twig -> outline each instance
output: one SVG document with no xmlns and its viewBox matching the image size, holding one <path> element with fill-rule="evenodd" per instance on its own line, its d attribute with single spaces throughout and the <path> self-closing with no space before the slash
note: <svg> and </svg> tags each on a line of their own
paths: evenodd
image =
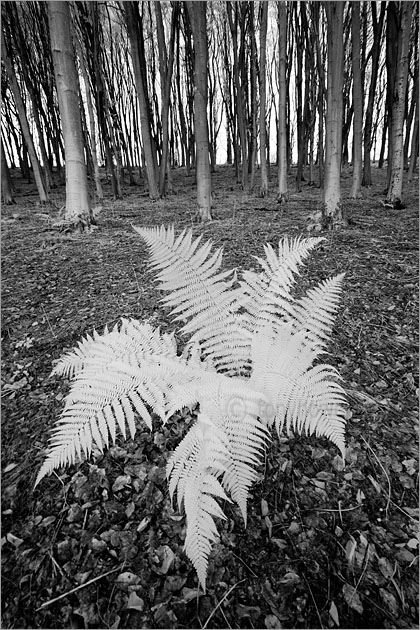
<svg viewBox="0 0 420 630">
<path fill-rule="evenodd" d="M 320 625 L 320 628 L 322 629 L 324 628 L 318 607 L 317 605 L 308 580 L 307 579 L 305 575 L 303 575 L 306 585 L 308 589 L 313 602 Z"/>
<path fill-rule="evenodd" d="M 118 567 L 92 579 L 82 584 L 59 596 L 48 601 L 43 603 L 40 607 L 37 608 L 35 612 L 39 611 L 60 600 L 97 581 L 121 569 L 121 566 Z"/>
<path fill-rule="evenodd" d="M 235 557 L 252 573 L 254 577 L 258 578 L 258 576 L 246 563 L 243 559 L 232 551 L 231 550 L 231 554 Z"/>
<path fill-rule="evenodd" d="M 44 307 L 42 303 L 41 306 L 41 307 L 44 312 L 44 315 L 46 319 L 51 332 L 54 338 L 57 339 L 57 337 L 53 330 L 49 320 L 48 316 Z"/>
<path fill-rule="evenodd" d="M 362 435 L 361 437 L 363 441 L 364 441 L 366 445 L 371 451 L 378 463 L 384 473 L 388 483 L 388 491 L 387 502 L 385 510 L 386 518 L 388 518 L 388 512 L 389 506 L 391 499 L 391 484 L 389 476 L 384 467 L 380 461 L 378 457 L 372 448 L 368 443 Z"/>
<path fill-rule="evenodd" d="M 222 604 L 223 602 L 230 594 L 239 584 L 245 581 L 245 579 L 242 579 L 231 587 L 223 597 L 211 613 L 207 619 L 202 629 L 203 630 L 205 630 L 207 626 L 211 619 L 217 611 Z"/>
</svg>

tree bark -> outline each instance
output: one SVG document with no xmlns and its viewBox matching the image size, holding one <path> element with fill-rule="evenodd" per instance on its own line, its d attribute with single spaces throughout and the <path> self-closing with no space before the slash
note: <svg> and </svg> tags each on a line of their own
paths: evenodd
<svg viewBox="0 0 420 630">
<path fill-rule="evenodd" d="M 95 119 L 94 115 L 92 93 L 89 79 L 81 45 L 79 45 L 78 50 L 80 66 L 83 79 L 85 85 L 86 101 L 89 116 L 90 132 L 90 145 L 92 158 L 96 195 L 99 200 L 103 200 L 103 193 L 100 176 L 97 153 L 96 147 L 97 145 L 97 139 Z"/>
<path fill-rule="evenodd" d="M 411 147 L 410 160 L 407 178 L 408 182 L 412 182 L 414 171 L 419 151 L 419 113 L 418 90 L 418 84 L 415 89 L 417 94 L 416 98 L 415 113 L 415 117 L 412 135 L 411 143 Z"/>
<path fill-rule="evenodd" d="M 38 158 L 36 152 L 27 117 L 25 108 L 11 60 L 6 47 L 3 31 L 1 37 L 1 51 L 3 62 L 4 62 L 9 83 L 14 99 L 23 135 L 31 162 L 35 180 L 41 204 L 48 202 L 48 195 Z"/>
<path fill-rule="evenodd" d="M 353 155 L 352 160 L 353 166 L 352 187 L 350 197 L 357 198 L 361 196 L 362 164 L 362 130 L 363 108 L 363 96 L 361 76 L 360 57 L 360 1 L 352 1 L 351 6 L 352 13 L 351 20 L 352 48 L 353 93 L 353 107 L 354 111 L 353 130 Z"/>
<path fill-rule="evenodd" d="M 300 7 L 300 12 L 306 10 L 305 6 L 305 2 L 298 3 L 294 1 L 293 6 L 295 22 L 295 39 L 296 45 L 295 49 L 296 55 L 296 76 L 295 80 L 296 84 L 295 88 L 296 96 L 296 112 L 297 134 L 297 150 L 298 154 L 297 159 L 296 186 L 297 192 L 301 192 L 301 185 L 303 177 L 304 151 L 304 137 L 303 114 L 303 67 L 304 39 L 301 21 L 299 15 L 299 5 Z"/>
<path fill-rule="evenodd" d="M 1 139 L 1 189 L 3 198 L 3 202 L 7 205 L 15 203 L 13 198 L 11 182 L 9 170 L 5 156 L 4 151 L 3 143 L 3 139 Z"/>
<path fill-rule="evenodd" d="M 278 21 L 279 43 L 279 115 L 277 135 L 278 141 L 278 186 L 277 201 L 284 204 L 288 199 L 288 185 L 287 176 L 288 172 L 287 155 L 287 138 L 286 115 L 287 88 L 286 79 L 286 61 L 287 39 L 287 21 L 286 2 L 283 0 L 278 1 Z"/>
<path fill-rule="evenodd" d="M 341 168 L 342 142 L 343 90 L 343 11 L 344 3 L 337 1 L 326 1 L 324 5 L 327 18 L 327 52 L 328 56 L 327 75 L 327 97 L 325 178 L 323 196 L 323 211 L 322 215 L 323 227 L 329 229 L 341 228 L 344 222 L 342 207 L 340 174 Z"/>
<path fill-rule="evenodd" d="M 402 207 L 402 191 L 404 166 L 403 143 L 403 133 L 406 89 L 407 85 L 408 65 L 409 47 L 412 11 L 413 6 L 411 2 L 401 2 L 400 15 L 397 44 L 398 49 L 395 72 L 392 73 L 394 80 L 392 92 L 392 116 L 389 136 L 391 139 L 392 149 L 390 169 L 390 183 L 387 196 L 387 202 L 391 204 L 396 208 Z"/>
<path fill-rule="evenodd" d="M 366 109 L 363 142 L 364 147 L 363 166 L 363 171 L 362 186 L 372 186 L 370 154 L 372 145 L 372 127 L 374 102 L 377 86 L 378 71 L 380 55 L 380 45 L 386 6 L 386 2 L 381 2 L 379 19 L 377 21 L 376 2 L 371 2 L 372 16 L 373 42 L 371 50 L 371 78 L 369 90 L 368 101 Z"/>
<path fill-rule="evenodd" d="M 70 25 L 70 12 L 68 2 L 56 1 L 50 1 L 48 5 L 51 45 L 61 121 L 64 140 L 65 154 L 66 188 L 66 204 L 65 219 L 72 222 L 77 223 L 81 219 L 89 223 L 91 219 L 91 214 L 84 150 L 81 118 L 79 108 L 80 103 L 78 77 L 75 64 L 75 55 L 71 38 Z"/>
<path fill-rule="evenodd" d="M 201 0 L 194 2 L 190 1 L 186 2 L 193 32 L 194 48 L 194 123 L 196 154 L 196 170 L 198 211 L 202 221 L 211 220 L 211 174 L 209 156 L 209 139 L 207 115 L 207 70 L 208 58 L 206 13 L 207 3 Z"/>
<path fill-rule="evenodd" d="M 138 3 L 135 1 L 126 1 L 121 3 L 125 13 L 127 28 L 131 49 L 136 88 L 139 102 L 141 132 L 146 164 L 146 170 L 149 189 L 149 196 L 153 199 L 159 198 L 157 171 L 156 151 L 151 131 L 151 123 L 150 104 L 147 87 L 147 80 L 145 75 L 144 52 L 144 44 L 142 36 Z"/>
<path fill-rule="evenodd" d="M 159 42 L 159 62 L 162 88 L 161 89 L 162 107 L 161 111 L 162 131 L 162 152 L 159 176 L 159 193 L 163 197 L 166 191 L 166 181 L 169 176 L 170 168 L 168 162 L 169 140 L 169 121 L 170 99 L 174 60 L 175 34 L 178 24 L 179 8 L 179 4 L 176 0 L 173 5 L 172 11 L 169 48 L 169 57 L 166 50 L 162 15 L 160 2 L 155 2 L 158 38 Z"/>
<path fill-rule="evenodd" d="M 259 82 L 260 104 L 260 154 L 261 176 L 260 196 L 264 197 L 268 195 L 268 183 L 267 160 L 267 144 L 266 121 L 266 43 L 267 33 L 268 11 L 268 2 L 261 2 L 261 9 L 260 34 L 260 55 Z"/>
</svg>

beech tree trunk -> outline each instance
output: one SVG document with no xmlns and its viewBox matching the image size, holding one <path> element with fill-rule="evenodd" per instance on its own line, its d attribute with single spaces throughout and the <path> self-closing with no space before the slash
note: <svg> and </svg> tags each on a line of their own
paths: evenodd
<svg viewBox="0 0 420 630">
<path fill-rule="evenodd" d="M 159 2 L 155 3 L 157 30 L 159 45 L 159 61 L 161 81 L 161 91 L 162 107 L 161 111 L 162 131 L 162 151 L 159 175 L 159 193 L 163 197 L 166 191 L 166 180 L 170 181 L 170 171 L 168 162 L 169 142 L 169 121 L 170 99 L 172 78 L 174 62 L 175 32 L 178 25 L 179 3 L 175 1 L 172 10 L 169 49 L 169 57 L 167 53 L 165 41 L 161 6 Z"/>
<path fill-rule="evenodd" d="M 125 13 L 127 28 L 131 49 L 136 88 L 139 102 L 141 132 L 146 165 L 146 171 L 149 189 L 149 196 L 153 199 L 159 198 L 156 150 L 151 131 L 151 123 L 150 104 L 147 87 L 147 79 L 145 75 L 144 44 L 142 37 L 142 26 L 140 22 L 138 3 L 135 1 L 126 1 L 121 3 Z"/>
<path fill-rule="evenodd" d="M 277 201 L 284 204 L 288 199 L 288 185 L 287 176 L 288 172 L 287 155 L 287 137 L 286 114 L 287 89 L 286 76 L 286 61 L 287 39 L 287 17 L 286 4 L 285 0 L 278 1 L 278 21 L 279 43 L 279 104 L 278 135 L 278 186 Z"/>
<path fill-rule="evenodd" d="M 260 109 L 260 153 L 261 179 L 260 196 L 265 198 L 268 194 L 267 150 L 266 117 L 266 42 L 267 32 L 268 10 L 268 2 L 261 2 L 261 9 L 260 36 L 260 56 L 259 79 Z"/>
<path fill-rule="evenodd" d="M 297 150 L 298 154 L 297 161 L 296 186 L 297 192 L 301 192 L 301 185 L 303 177 L 304 153 L 304 136 L 303 113 L 303 65 L 304 43 L 304 35 L 302 30 L 302 26 L 299 14 L 306 10 L 305 3 L 301 1 L 298 6 L 297 2 L 293 3 L 294 18 L 295 24 L 295 40 L 296 44 L 295 48 L 296 56 L 296 75 L 295 79 L 296 85 L 296 112 L 297 134 Z"/>
<path fill-rule="evenodd" d="M 20 90 L 14 69 L 6 47 L 3 31 L 1 37 L 1 55 L 4 62 L 9 83 L 14 99 L 16 108 L 18 115 L 23 137 L 25 141 L 27 149 L 29 155 L 41 204 L 48 202 L 48 195 L 44 180 L 32 137 L 24 103 L 21 95 Z"/>
<path fill-rule="evenodd" d="M 5 156 L 4 151 L 3 143 L 3 139 L 1 139 L 1 187 L 3 202 L 7 205 L 13 204 L 14 202 L 12 191 L 11 181 L 10 176 L 9 170 Z"/>
<path fill-rule="evenodd" d="M 196 156 L 197 201 L 199 214 L 202 221 L 211 220 L 211 173 L 209 155 L 209 139 L 207 115 L 207 73 L 208 55 L 206 9 L 208 3 L 201 1 L 186 2 L 192 27 L 194 44 L 194 121 Z"/>
<path fill-rule="evenodd" d="M 410 160 L 407 178 L 408 182 L 412 181 L 418 155 L 419 151 L 419 114 L 418 91 L 418 86 L 417 88 L 416 106 L 415 113 L 415 117 L 412 135 L 411 143 L 411 147 Z"/>
<path fill-rule="evenodd" d="M 250 41 L 250 68 L 251 72 L 250 91 L 249 103 L 250 107 L 251 129 L 249 145 L 248 166 L 248 172 L 250 175 L 250 190 L 253 191 L 254 187 L 256 165 L 257 143 L 257 111 L 258 107 L 257 98 L 257 49 L 255 35 L 254 12 L 254 4 L 252 1 L 249 5 L 249 29 L 248 29 Z"/>
<path fill-rule="evenodd" d="M 364 147 L 363 164 L 363 171 L 362 186 L 368 186 L 372 185 L 371 168 L 370 154 L 372 145 L 372 124 L 373 118 L 374 102 L 377 86 L 378 71 L 380 55 L 380 45 L 386 6 L 386 2 L 381 3 L 379 20 L 377 19 L 376 2 L 371 2 L 372 18 L 373 40 L 371 51 L 371 78 L 369 90 L 368 101 L 366 109 L 363 142 Z"/>
<path fill-rule="evenodd" d="M 68 1 L 50 1 L 48 6 L 51 46 L 61 122 L 64 140 L 65 154 L 66 189 L 66 204 L 65 219 L 76 224 L 81 219 L 89 224 L 91 219 L 91 213 L 85 160 L 81 117 L 79 109 L 80 100 L 78 78 L 75 63 L 75 55 L 72 42 L 70 28 L 70 13 Z"/>
<path fill-rule="evenodd" d="M 403 133 L 406 89 L 407 85 L 408 65 L 410 35 L 412 10 L 413 6 L 411 2 L 402 2 L 399 10 L 400 14 L 397 45 L 398 49 L 392 100 L 392 115 L 389 138 L 391 138 L 392 150 L 392 154 L 390 168 L 390 183 L 387 196 L 387 202 L 393 205 L 394 209 L 402 207 L 402 191 L 404 166 L 403 143 Z"/>
<path fill-rule="evenodd" d="M 353 199 L 361 196 L 362 165 L 362 129 L 363 107 L 363 96 L 361 76 L 360 57 L 360 2 L 354 0 L 351 4 L 352 15 L 351 16 L 352 53 L 353 89 L 353 107 L 354 111 L 353 130 L 353 152 L 352 163 L 353 167 L 352 186 L 350 195 Z"/>
<path fill-rule="evenodd" d="M 78 48 L 78 53 L 81 71 L 85 87 L 87 109 L 89 114 L 90 136 L 90 145 L 92 160 L 93 170 L 95 185 L 96 195 L 99 200 L 103 200 L 103 193 L 99 169 L 97 152 L 96 148 L 97 144 L 97 137 L 95 119 L 94 115 L 92 93 L 89 79 L 83 54 L 82 46 L 79 43 Z"/>
<path fill-rule="evenodd" d="M 341 169 L 342 143 L 343 91 L 343 11 L 344 3 L 339 1 L 328 1 L 323 4 L 327 18 L 327 97 L 325 178 L 323 196 L 323 211 L 322 215 L 323 227 L 329 229 L 337 229 L 343 225 L 343 213 L 342 209 L 340 173 Z"/>
</svg>

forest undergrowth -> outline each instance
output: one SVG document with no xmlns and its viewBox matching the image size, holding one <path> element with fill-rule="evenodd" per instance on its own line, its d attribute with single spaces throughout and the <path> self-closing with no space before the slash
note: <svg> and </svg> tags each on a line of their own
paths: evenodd
<svg viewBox="0 0 420 630">
<path fill-rule="evenodd" d="M 45 454 L 49 432 L 61 409 L 69 384 L 49 376 L 55 360 L 87 333 L 115 324 L 121 316 L 147 320 L 167 331 L 172 327 L 147 268 L 147 251 L 131 225 L 151 226 L 174 223 L 177 231 L 187 226 L 224 249 L 224 267 L 252 268 L 264 242 L 276 246 L 280 236 L 306 234 L 307 219 L 321 204 L 321 190 L 303 185 L 302 193 L 294 193 L 294 179 L 291 175 L 289 204 L 278 206 L 273 174 L 269 198 L 245 195 L 235 183 L 233 167 L 219 167 L 213 177 L 215 220 L 204 225 L 195 222 L 195 185 L 181 168 L 173 172 L 174 193 L 154 203 L 136 187 L 126 187 L 124 199 L 112 202 L 108 186 L 104 201 L 96 205 L 97 227 L 81 234 L 54 227 L 64 200 L 64 187 L 52 190 L 53 207 L 37 206 L 35 189 L 15 174 L 16 204 L 2 209 L 2 626 L 8 628 L 412 628 L 418 624 L 418 417 L 417 392 L 418 338 L 418 178 L 406 189 L 404 211 L 383 207 L 386 172 L 374 169 L 374 184 L 357 200 L 348 199 L 352 172 L 343 172 L 343 202 L 351 222 L 346 230 L 324 233 L 326 240 L 303 269 L 299 282 L 304 288 L 338 273 L 346 272 L 342 302 L 327 357 L 341 372 L 349 403 L 345 467 L 335 447 L 325 440 L 288 436 L 273 442 L 249 499 L 249 521 L 246 531 L 235 509 L 223 506 L 229 520 L 220 525 L 220 540 L 212 551 L 206 594 L 199 590 L 195 572 L 182 551 L 185 534 L 184 518 L 171 508 L 165 477 L 165 463 L 194 418 L 194 412 L 184 408 L 172 422 L 150 434 L 145 425 L 133 442 L 118 443 L 101 458 L 50 476 L 33 492 L 34 480 Z"/>
</svg>

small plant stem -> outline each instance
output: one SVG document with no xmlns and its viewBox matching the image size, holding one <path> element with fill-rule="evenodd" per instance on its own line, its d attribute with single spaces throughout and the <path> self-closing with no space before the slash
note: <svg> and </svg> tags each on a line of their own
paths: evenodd
<svg viewBox="0 0 420 630">
<path fill-rule="evenodd" d="M 207 626 L 211 619 L 220 607 L 225 599 L 229 596 L 232 591 L 241 583 L 245 581 L 245 579 L 243 579 L 232 586 L 222 598 L 214 609 L 209 616 L 206 621 L 202 629 L 202 630 L 206 630 Z"/>
<path fill-rule="evenodd" d="M 84 583 L 57 597 L 45 602 L 39 607 L 36 610 L 36 612 L 43 609 L 56 602 L 76 592 L 81 589 L 86 587 L 95 582 L 121 569 L 120 565 L 119 567 L 115 568 Z"/>
</svg>

